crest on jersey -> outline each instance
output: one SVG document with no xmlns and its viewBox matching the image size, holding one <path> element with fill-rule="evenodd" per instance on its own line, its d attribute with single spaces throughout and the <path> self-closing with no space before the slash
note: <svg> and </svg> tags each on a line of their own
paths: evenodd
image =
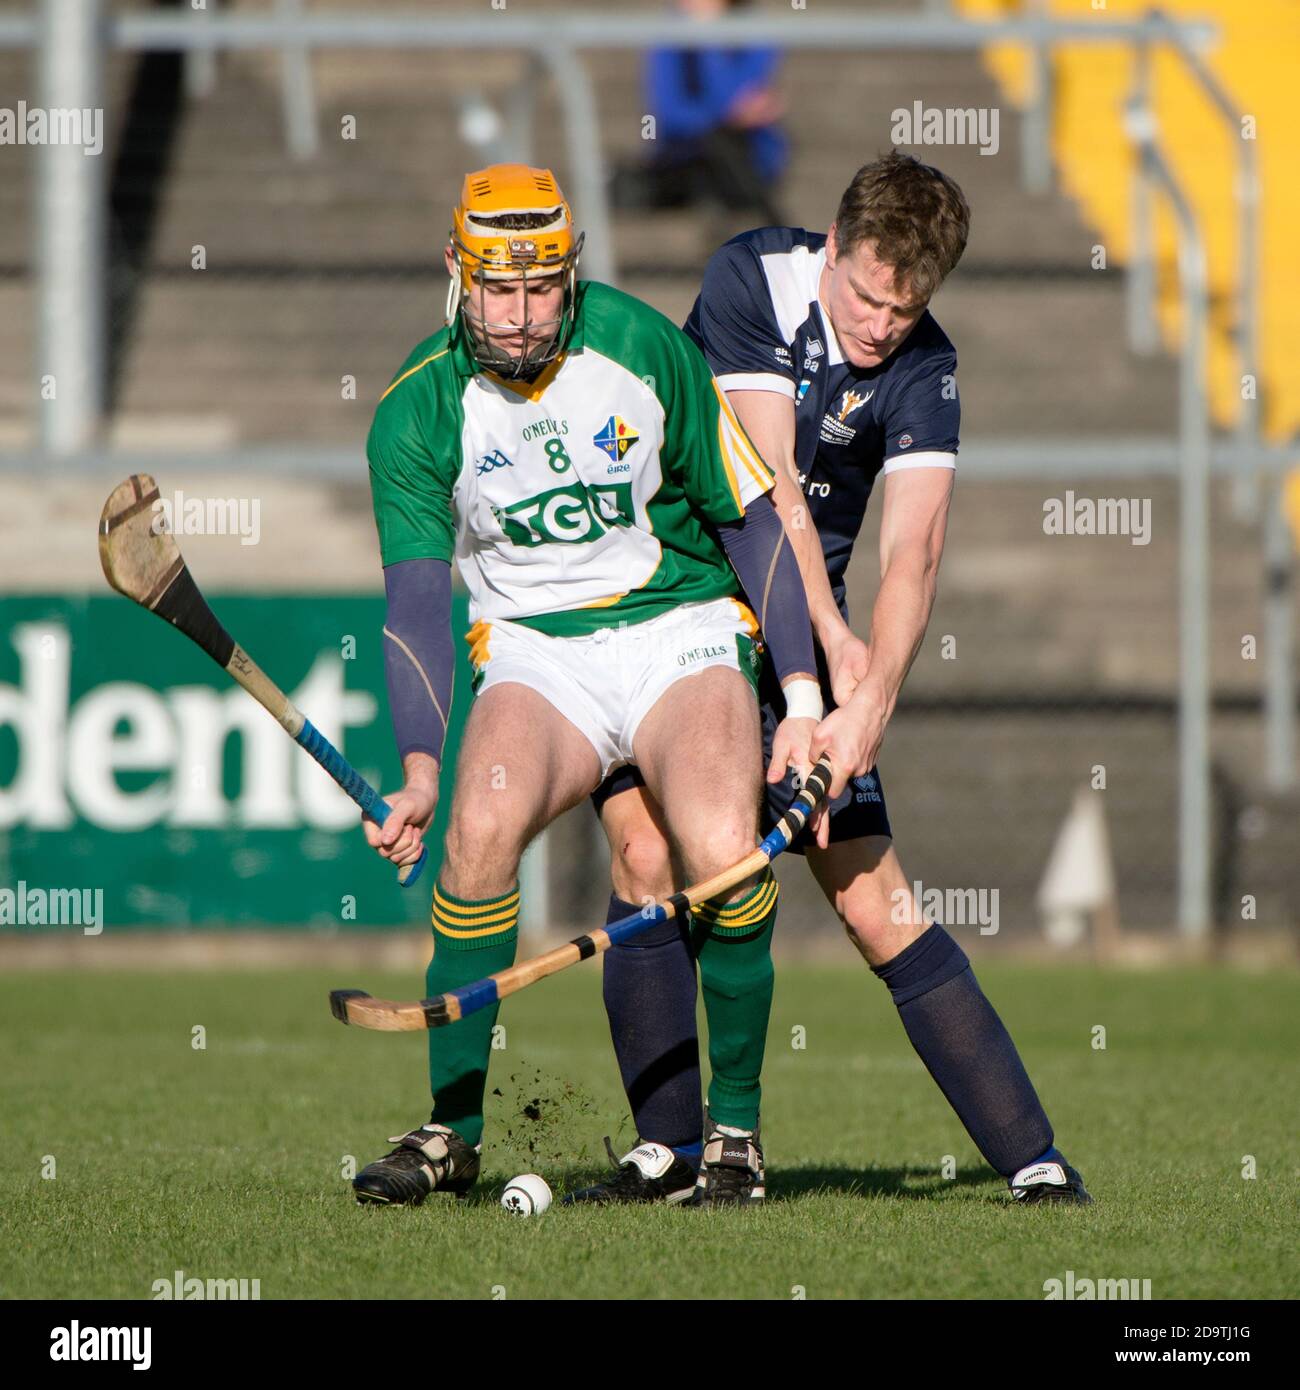
<svg viewBox="0 0 1300 1390">
<path fill-rule="evenodd" d="M 593 443 L 608 455 L 612 461 L 621 461 L 631 447 L 640 437 L 638 432 L 619 415 L 611 415 L 603 428 L 593 436 Z"/>
<path fill-rule="evenodd" d="M 849 417 L 869 401 L 875 393 L 874 389 L 860 393 L 850 388 L 843 392 L 838 405 L 824 415 L 819 435 L 821 441 L 828 444 L 847 445 L 853 441 L 857 432 L 856 427 L 847 423 Z"/>
</svg>

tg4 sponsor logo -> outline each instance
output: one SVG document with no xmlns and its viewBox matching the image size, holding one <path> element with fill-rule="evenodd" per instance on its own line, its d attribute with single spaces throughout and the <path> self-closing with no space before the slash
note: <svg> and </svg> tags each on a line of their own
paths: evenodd
<svg viewBox="0 0 1300 1390">
<path fill-rule="evenodd" d="M 504 507 L 493 507 L 493 514 L 508 540 L 519 546 L 532 547 L 549 543 L 580 544 L 594 542 L 612 528 L 631 525 L 634 516 L 631 484 L 620 483 L 588 488 L 585 484 L 578 482 Z"/>
</svg>

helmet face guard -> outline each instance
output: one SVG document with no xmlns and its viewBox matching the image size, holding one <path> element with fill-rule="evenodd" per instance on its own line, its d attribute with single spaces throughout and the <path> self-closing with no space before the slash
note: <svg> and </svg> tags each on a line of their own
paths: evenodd
<svg viewBox="0 0 1300 1390">
<path fill-rule="evenodd" d="M 576 268 L 584 237 L 574 237 L 569 207 L 550 172 L 519 165 L 500 165 L 468 175 L 457 207 L 450 242 L 454 270 L 445 310 L 448 324 L 459 317 L 469 347 L 479 367 L 507 379 L 530 377 L 565 351 L 573 326 L 576 302 Z M 494 321 L 489 305 L 488 288 L 492 284 L 509 285 L 522 295 L 518 323 Z M 553 289 L 558 278 L 561 291 L 560 311 L 535 319 L 530 302 L 541 292 L 538 281 Z M 519 339 L 518 346 L 503 344 L 500 339 Z"/>
</svg>

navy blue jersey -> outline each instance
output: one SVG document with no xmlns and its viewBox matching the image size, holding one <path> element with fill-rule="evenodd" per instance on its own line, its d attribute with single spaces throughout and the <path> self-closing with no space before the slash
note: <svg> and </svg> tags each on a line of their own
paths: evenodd
<svg viewBox="0 0 1300 1390">
<path fill-rule="evenodd" d="M 844 576 L 875 479 L 879 474 L 912 467 L 955 467 L 960 422 L 955 349 L 927 309 L 899 348 L 877 367 L 858 369 L 845 361 L 819 303 L 818 286 L 825 259 L 825 236 L 796 228 L 763 228 L 734 237 L 713 255 L 684 331 L 702 348 L 723 390 L 762 389 L 790 396 L 795 406 L 796 464 L 823 550 L 835 600 L 844 608 Z"/>
</svg>

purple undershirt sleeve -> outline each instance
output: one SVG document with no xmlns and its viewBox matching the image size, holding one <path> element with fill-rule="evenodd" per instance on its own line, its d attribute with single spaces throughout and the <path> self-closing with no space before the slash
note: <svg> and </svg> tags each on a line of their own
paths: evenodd
<svg viewBox="0 0 1300 1390">
<path fill-rule="evenodd" d="M 804 587 L 794 553 L 770 496 L 765 494 L 751 502 L 742 520 L 718 526 L 722 542 L 759 622 L 779 681 L 799 671 L 815 675 L 816 669 L 811 625 Z"/>
<path fill-rule="evenodd" d="M 417 750 L 441 761 L 453 691 L 454 661 L 451 628 L 451 571 L 448 562 L 429 557 L 395 563 L 384 568 L 387 603 L 384 639 L 386 680 L 392 721 L 400 759 Z"/>
</svg>

